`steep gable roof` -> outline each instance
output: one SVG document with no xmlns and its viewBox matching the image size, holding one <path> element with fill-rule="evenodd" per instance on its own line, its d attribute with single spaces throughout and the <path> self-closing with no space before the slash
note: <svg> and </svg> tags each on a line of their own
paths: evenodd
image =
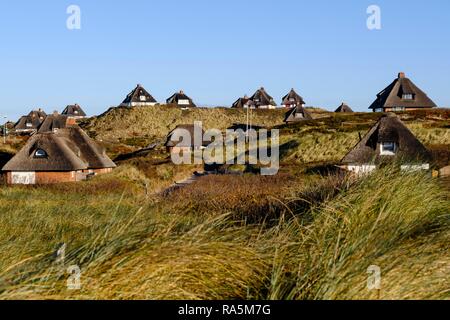
<svg viewBox="0 0 450 320">
<path fill-rule="evenodd" d="M 149 103 L 147 104 L 152 104 L 157 102 L 144 88 L 141 84 L 137 84 L 136 88 L 135 88 L 130 92 L 122 103 L 121 106 L 130 106 L 134 103 L 138 104 Z"/>
<path fill-rule="evenodd" d="M 64 115 L 76 117 L 86 117 L 86 113 L 83 110 L 78 104 L 73 104 L 75 105 L 69 105 L 63 110 L 62 115 Z"/>
<path fill-rule="evenodd" d="M 262 87 L 256 91 L 249 99 L 253 102 L 256 107 L 264 106 L 268 106 L 273 105 L 271 106 L 276 106 L 276 104 L 272 97 L 267 93 L 263 87 Z"/>
<path fill-rule="evenodd" d="M 39 126 L 44 120 L 47 115 L 46 114 L 43 110 L 39 109 L 31 111 L 28 115 L 20 117 L 20 118 L 16 123 L 14 126 L 15 131 L 16 130 L 34 130 L 38 128 Z"/>
<path fill-rule="evenodd" d="M 181 91 L 175 93 L 166 100 L 166 103 L 169 104 L 176 104 L 183 107 L 196 107 L 196 106 L 191 98 L 186 95 L 183 90 L 179 90 Z M 188 104 L 179 104 L 179 101 L 182 100 L 188 101 Z"/>
<path fill-rule="evenodd" d="M 388 114 L 381 117 L 378 121 L 352 150 L 343 158 L 342 163 L 347 164 L 361 164 L 378 163 L 385 159 L 392 159 L 392 157 L 381 156 L 379 144 L 385 142 L 393 142 L 397 145 L 397 149 L 395 158 L 401 159 L 405 161 L 431 161 L 431 157 L 429 152 L 423 145 L 403 123 L 398 117 L 392 114 Z"/>
<path fill-rule="evenodd" d="M 243 108 L 247 105 L 251 107 L 251 106 L 255 104 L 246 96 L 245 96 L 238 99 L 232 104 L 231 108 L 235 108 L 239 109 Z"/>
<path fill-rule="evenodd" d="M 379 93 L 377 94 L 377 98 L 368 109 L 390 108 L 395 107 L 418 108 L 434 108 L 438 106 L 420 89 L 408 78 L 401 72 L 398 76 L 392 83 Z M 403 99 L 403 94 L 414 95 L 412 100 Z"/>
<path fill-rule="evenodd" d="M 307 120 L 311 120 L 313 119 L 311 115 L 306 109 L 301 106 L 296 106 L 288 111 L 285 115 L 284 123 L 285 122 L 295 122 Z"/>
<path fill-rule="evenodd" d="M 301 96 L 297 94 L 295 90 L 292 88 L 288 94 L 282 98 L 282 105 L 290 105 L 294 103 L 297 105 L 304 105 L 305 103 L 305 102 Z"/>
<path fill-rule="evenodd" d="M 166 139 L 165 146 L 168 147 L 172 147 L 176 146 L 181 147 L 199 147 L 207 145 L 207 144 L 203 139 L 204 131 L 203 129 L 201 130 L 202 140 L 200 145 L 196 144 L 194 140 L 195 140 L 195 131 L 196 125 L 192 124 L 183 124 L 179 125 L 168 134 Z M 174 137 L 174 133 L 180 134 L 179 130 L 185 130 L 189 132 L 191 139 L 190 141 L 180 141 L 181 139 L 179 140 Z M 196 127 L 199 128 L 201 127 Z"/>
<path fill-rule="evenodd" d="M 38 133 L 52 132 L 53 131 L 57 129 L 62 129 L 66 127 L 68 122 L 68 116 L 55 113 L 54 114 L 48 115 L 38 128 Z"/>
<path fill-rule="evenodd" d="M 57 132 L 52 132 L 38 133 L 32 136 L 23 148 L 3 167 L 2 171 L 73 171 L 90 169 L 109 168 L 115 167 L 115 165 L 106 154 L 105 151 L 86 135 L 82 129 L 77 126 L 58 130 Z M 44 150 L 46 157 L 36 157 L 34 153 L 38 150 Z"/>
<path fill-rule="evenodd" d="M 343 102 L 335 111 L 335 113 L 352 113 L 354 112 L 347 104 Z"/>
</svg>

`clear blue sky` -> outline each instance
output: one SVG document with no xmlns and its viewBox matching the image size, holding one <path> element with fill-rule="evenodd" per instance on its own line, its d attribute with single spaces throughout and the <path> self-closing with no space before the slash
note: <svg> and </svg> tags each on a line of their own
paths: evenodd
<svg viewBox="0 0 450 320">
<path fill-rule="evenodd" d="M 343 100 L 359 111 L 366 110 L 378 92 L 393 80 L 399 71 L 403 71 L 440 106 L 450 106 L 450 0 L 415 1 L 409 0 L 348 0 L 344 1 L 326 0 L 305 1 L 295 0 L 264 1 L 234 0 L 146 1 L 142 0 L 110 1 L 103 0 L 13 1 L 0 0 L 0 113 L 9 115 L 12 120 L 34 108 L 42 107 L 48 112 L 63 109 L 65 105 L 77 102 L 91 115 L 102 113 L 110 106 L 119 104 L 137 83 L 142 83 L 158 101 L 163 101 L 176 90 L 183 89 L 199 104 L 212 105 L 229 105 L 240 96 L 253 93 L 261 85 L 278 101 L 291 87 L 295 87 L 309 105 L 335 109 Z M 372 4 L 381 6 L 382 30 L 372 32 L 366 28 L 367 7 Z M 71 3 L 81 7 L 81 30 L 70 31 L 66 28 L 67 8 Z"/>
</svg>

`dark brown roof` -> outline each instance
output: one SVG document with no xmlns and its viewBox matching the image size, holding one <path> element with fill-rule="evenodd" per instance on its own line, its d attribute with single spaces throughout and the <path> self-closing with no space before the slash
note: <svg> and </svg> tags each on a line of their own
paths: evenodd
<svg viewBox="0 0 450 320">
<path fill-rule="evenodd" d="M 305 102 L 301 96 L 297 94 L 295 90 L 293 89 L 291 89 L 291 90 L 287 95 L 282 98 L 282 105 L 286 105 L 287 106 L 295 104 L 296 105 L 304 105 L 305 103 Z"/>
<path fill-rule="evenodd" d="M 86 117 L 86 114 L 78 104 L 73 104 L 75 105 L 69 105 L 63 110 L 62 115 L 65 115 L 75 117 Z"/>
<path fill-rule="evenodd" d="M 231 107 L 232 108 L 237 108 L 239 109 L 244 108 L 245 105 L 249 105 L 250 107 L 254 105 L 254 104 L 247 96 L 243 96 L 245 97 L 240 98 L 233 103 Z"/>
<path fill-rule="evenodd" d="M 177 92 L 167 99 L 166 102 L 168 104 L 175 104 L 181 107 L 196 107 L 196 106 L 193 102 L 193 100 L 189 97 L 181 90 L 178 92 Z M 181 100 L 188 100 L 189 102 L 190 103 L 186 105 L 182 104 L 179 104 L 180 99 Z"/>
<path fill-rule="evenodd" d="M 390 108 L 394 107 L 417 108 L 433 108 L 437 107 L 435 103 L 421 90 L 409 79 L 405 75 L 404 73 L 399 73 L 398 78 L 394 80 L 391 84 L 382 91 L 377 94 L 377 98 L 368 109 Z M 403 94 L 413 94 L 413 99 L 411 100 L 403 99 Z"/>
<path fill-rule="evenodd" d="M 384 156 L 380 155 L 380 148 L 379 144 L 385 142 L 394 142 L 398 148 L 396 152 L 395 158 L 404 161 L 431 161 L 430 153 L 402 122 L 398 117 L 392 114 L 388 114 L 381 117 L 379 121 L 369 131 L 353 149 L 343 158 L 342 163 L 347 164 L 360 164 L 379 163 L 384 160 L 388 160 L 393 158 L 392 156 Z"/>
<path fill-rule="evenodd" d="M 204 132 L 203 128 L 201 131 L 202 137 L 201 145 L 196 145 L 194 140 L 195 138 L 194 134 L 195 126 L 196 125 L 190 124 L 181 124 L 183 125 L 179 125 L 173 130 L 169 133 L 166 139 L 165 146 L 170 147 L 178 146 L 179 147 L 195 147 L 193 146 L 199 147 L 207 145 L 207 144 L 203 139 Z M 181 141 L 177 139 L 173 136 L 176 131 L 178 136 L 180 134 L 179 130 L 187 130 L 189 133 L 191 137 L 191 141 Z"/>
<path fill-rule="evenodd" d="M 56 132 L 37 133 L 31 137 L 23 148 L 3 167 L 2 171 L 71 171 L 91 169 L 110 168 L 116 167 L 115 165 L 106 154 L 104 150 L 91 139 L 86 134 L 81 128 L 75 126 L 61 129 Z M 43 150 L 47 156 L 40 158 L 35 156 L 36 150 Z"/>
<path fill-rule="evenodd" d="M 353 113 L 353 111 L 347 104 L 343 102 L 335 111 L 337 113 Z"/>
<path fill-rule="evenodd" d="M 142 85 L 138 84 L 137 85 L 135 89 L 134 89 L 130 92 L 122 103 L 121 106 L 131 106 L 132 103 L 140 104 L 145 103 L 156 103 L 156 100 L 144 89 Z"/>
<path fill-rule="evenodd" d="M 307 120 L 311 120 L 313 119 L 311 115 L 306 109 L 301 106 L 297 106 L 295 107 L 290 109 L 285 115 L 284 123 L 285 122 L 295 122 Z"/>
<path fill-rule="evenodd" d="M 49 115 L 48 115 L 38 128 L 38 133 L 52 132 L 53 131 L 57 129 L 62 129 L 66 127 L 67 126 L 68 116 L 66 115 L 62 115 L 54 113 L 55 114 Z"/>
<path fill-rule="evenodd" d="M 34 110 L 30 112 L 27 116 L 22 116 L 17 122 L 14 126 L 14 129 L 19 130 L 36 130 L 39 126 L 44 120 L 47 115 L 46 114 L 43 110 L 39 109 L 38 110 Z M 29 126 L 26 124 L 30 124 Z"/>
<path fill-rule="evenodd" d="M 254 104 L 256 108 L 258 108 L 262 106 L 276 106 L 276 104 L 272 97 L 267 93 L 263 87 L 262 87 L 256 91 L 254 95 L 249 98 Z"/>
</svg>

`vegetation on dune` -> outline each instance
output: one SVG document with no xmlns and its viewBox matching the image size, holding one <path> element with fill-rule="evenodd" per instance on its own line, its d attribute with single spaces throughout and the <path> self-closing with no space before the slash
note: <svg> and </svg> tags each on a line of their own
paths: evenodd
<svg viewBox="0 0 450 320">
<path fill-rule="evenodd" d="M 447 248 L 449 237 L 449 201 L 444 190 L 433 180 L 422 174 L 403 174 L 386 169 L 356 181 L 336 176 L 325 179 L 312 175 L 303 179 L 276 177 L 207 177 L 164 198 L 158 196 L 144 197 L 138 180 L 147 179 L 138 169 L 124 169 L 119 178 L 109 175 L 85 183 L 87 190 L 74 188 L 70 194 L 66 192 L 67 185 L 42 188 L 15 187 L 1 190 L 0 215 L 0 248 L 4 253 L 0 259 L 0 299 L 22 298 L 163 299 L 306 299 L 449 298 L 447 282 L 450 257 Z M 380 291 L 367 290 L 367 267 L 378 264 L 382 271 L 382 287 Z M 66 267 L 78 264 L 82 270 L 80 291 L 68 291 Z M 55 262 L 54 250 L 61 241 L 68 245 L 64 263 Z M 253 220 L 245 216 L 257 213 L 272 212 L 271 219 Z M 119 180 L 114 187 L 104 181 Z"/>
</svg>

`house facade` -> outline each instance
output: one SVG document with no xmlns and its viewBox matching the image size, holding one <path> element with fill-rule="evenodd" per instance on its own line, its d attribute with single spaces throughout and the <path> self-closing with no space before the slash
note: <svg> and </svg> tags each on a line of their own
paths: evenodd
<svg viewBox="0 0 450 320">
<path fill-rule="evenodd" d="M 16 133 L 23 134 L 31 134 L 37 131 L 39 127 L 46 117 L 48 115 L 41 109 L 31 111 L 28 115 L 22 117 L 18 120 L 14 126 L 14 129 Z"/>
<path fill-rule="evenodd" d="M 148 93 L 141 84 L 137 84 L 136 88 L 135 88 L 128 94 L 124 100 L 119 106 L 122 107 L 138 107 L 153 106 L 157 104 L 157 102 L 150 93 Z"/>
<path fill-rule="evenodd" d="M 167 152 L 172 153 L 190 153 L 196 150 L 202 149 L 208 144 L 203 140 L 204 130 L 199 127 L 197 128 L 192 124 L 183 124 L 179 125 L 167 135 L 165 145 Z M 186 141 L 180 138 L 185 133 L 189 133 L 190 139 Z M 195 136 L 196 129 L 198 133 L 202 133 L 197 142 Z"/>
<path fill-rule="evenodd" d="M 183 90 L 179 90 L 181 91 L 177 92 L 171 96 L 167 99 L 166 98 L 166 103 L 169 105 L 174 105 L 181 108 L 186 109 L 191 108 L 195 108 L 196 106 L 192 99 L 188 96 L 185 94 Z"/>
<path fill-rule="evenodd" d="M 82 129 L 77 126 L 73 126 L 42 133 L 37 133 L 30 138 L 26 144 L 2 169 L 4 175 L 8 184 L 45 184 L 82 181 L 91 176 L 111 172 L 116 165 L 112 161 L 106 154 L 104 149 L 95 143 Z"/>
<path fill-rule="evenodd" d="M 250 100 L 248 96 L 245 95 L 244 97 L 238 99 L 232 104 L 231 108 L 236 109 L 248 109 L 246 108 L 254 109 L 255 107 L 254 103 Z"/>
<path fill-rule="evenodd" d="M 399 112 L 413 110 L 429 109 L 437 107 L 435 103 L 427 96 L 427 94 L 417 87 L 410 79 L 406 77 L 405 73 L 400 72 L 395 80 L 387 87 L 378 94 L 376 99 L 369 108 L 376 112 Z"/>
<path fill-rule="evenodd" d="M 278 106 L 277 105 L 272 97 L 267 93 L 263 87 L 262 87 L 256 91 L 249 99 L 252 103 L 255 109 L 274 109 Z"/>
<path fill-rule="evenodd" d="M 311 115 L 306 109 L 301 106 L 297 106 L 293 108 L 289 109 L 285 115 L 284 123 L 293 123 L 302 121 L 311 120 L 313 119 Z"/>
<path fill-rule="evenodd" d="M 86 118 L 86 114 L 82 108 L 77 104 L 73 104 L 75 105 L 69 105 L 65 108 L 61 114 L 65 116 L 70 117 L 76 119 L 81 119 Z"/>
<path fill-rule="evenodd" d="M 342 159 L 340 168 L 359 174 L 365 174 L 377 169 L 380 166 L 391 163 L 396 163 L 400 166 L 402 170 L 412 171 L 417 170 L 429 170 L 432 159 L 431 154 L 395 114 L 388 114 L 381 117 L 378 121 L 352 150 Z"/>
<path fill-rule="evenodd" d="M 299 106 L 304 108 L 305 102 L 302 97 L 298 94 L 296 92 L 294 89 L 291 89 L 291 90 L 287 95 L 282 98 L 282 106 L 288 108 L 293 108 Z"/>
</svg>

